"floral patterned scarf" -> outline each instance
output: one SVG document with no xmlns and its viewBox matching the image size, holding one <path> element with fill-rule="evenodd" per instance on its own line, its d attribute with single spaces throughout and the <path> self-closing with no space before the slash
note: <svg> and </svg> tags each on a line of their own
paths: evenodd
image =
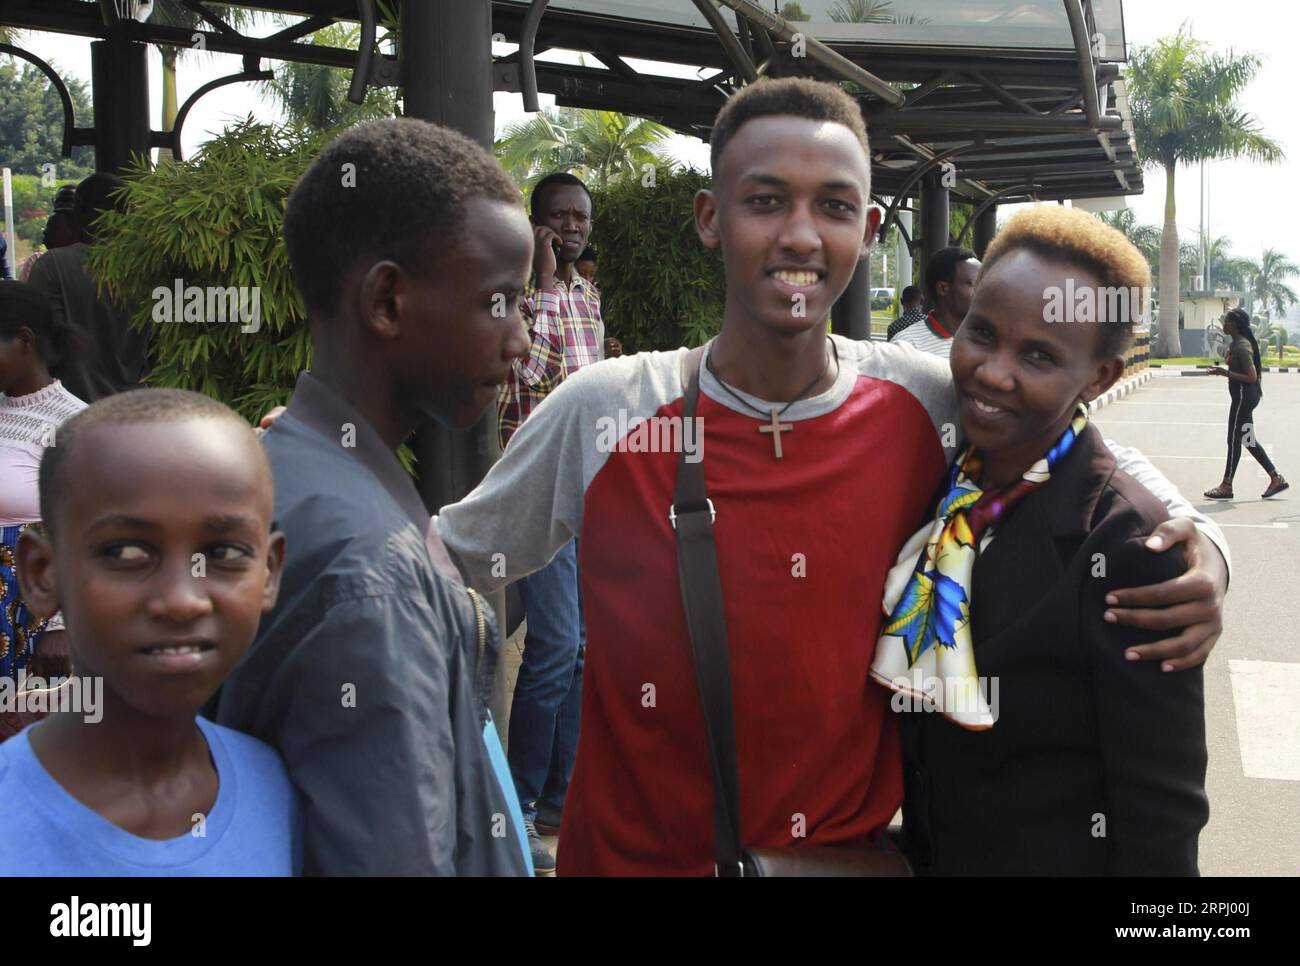
<svg viewBox="0 0 1300 966">
<path fill-rule="evenodd" d="M 885 619 L 870 674 L 881 685 L 922 700 L 962 726 L 977 730 L 989 729 L 996 719 L 981 690 L 970 632 L 970 594 L 974 565 L 993 528 L 1020 500 L 1049 480 L 1052 470 L 1067 453 L 1088 422 L 1088 410 L 1082 403 L 1072 422 L 1050 450 L 1015 482 L 993 491 L 983 492 L 975 482 L 982 467 L 982 456 L 971 446 L 953 463 L 946 492 L 930 525 L 920 531 L 909 544 L 912 554 L 924 534 L 924 547 L 899 591 L 897 578 L 887 582 L 884 604 Z"/>
</svg>

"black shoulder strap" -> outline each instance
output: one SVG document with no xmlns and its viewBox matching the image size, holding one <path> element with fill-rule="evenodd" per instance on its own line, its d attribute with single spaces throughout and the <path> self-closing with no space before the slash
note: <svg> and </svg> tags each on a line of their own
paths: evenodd
<svg viewBox="0 0 1300 966">
<path fill-rule="evenodd" d="M 688 463 L 684 449 L 679 455 L 675 497 L 670 514 L 675 530 L 680 588 L 689 630 L 710 755 L 714 789 L 716 874 L 736 877 L 742 873 L 737 759 L 731 675 L 722 589 L 713 534 L 714 508 L 707 494 L 702 460 Z M 700 370 L 706 347 L 699 347 L 682 355 L 681 373 L 684 390 L 682 419 L 694 419 L 698 403 Z"/>
</svg>

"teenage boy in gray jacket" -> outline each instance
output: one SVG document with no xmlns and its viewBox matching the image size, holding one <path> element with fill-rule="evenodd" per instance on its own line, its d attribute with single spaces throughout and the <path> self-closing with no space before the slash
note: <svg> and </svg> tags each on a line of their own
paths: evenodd
<svg viewBox="0 0 1300 966">
<path fill-rule="evenodd" d="M 498 653 L 490 609 L 465 591 L 395 450 L 429 417 L 451 426 L 467 428 L 493 403 L 513 361 L 529 349 L 518 306 L 531 264 L 532 234 L 514 185 L 487 152 L 457 133 L 412 119 L 361 124 L 330 143 L 296 185 L 286 210 L 285 231 L 290 264 L 309 311 L 314 356 L 311 371 L 301 374 L 289 409 L 264 436 L 276 484 L 275 520 L 289 544 L 280 600 L 219 697 L 217 719 L 275 745 L 306 800 L 304 871 L 308 874 L 417 875 L 442 874 L 499 875 L 531 872 L 517 804 L 485 703 Z"/>
</svg>

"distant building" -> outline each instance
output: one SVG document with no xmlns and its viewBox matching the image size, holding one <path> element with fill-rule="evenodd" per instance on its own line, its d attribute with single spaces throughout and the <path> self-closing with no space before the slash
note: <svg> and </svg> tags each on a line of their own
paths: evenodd
<svg viewBox="0 0 1300 966">
<path fill-rule="evenodd" d="M 1228 310 L 1241 304 L 1244 298 L 1244 292 L 1229 290 L 1206 291 L 1201 290 L 1183 291 L 1180 306 L 1182 355 L 1189 356 L 1214 355 L 1214 351 L 1206 345 L 1205 332 L 1211 323 L 1220 321 Z"/>
</svg>

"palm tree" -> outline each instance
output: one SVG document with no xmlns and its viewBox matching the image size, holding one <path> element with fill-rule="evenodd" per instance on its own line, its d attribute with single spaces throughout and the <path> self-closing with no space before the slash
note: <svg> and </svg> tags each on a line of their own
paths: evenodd
<svg viewBox="0 0 1300 966">
<path fill-rule="evenodd" d="M 284 64 L 277 72 L 274 79 L 265 83 L 266 92 L 280 105 L 291 123 L 318 130 L 355 123 L 362 120 L 394 117 L 398 112 L 396 91 L 390 88 L 367 88 L 365 101 L 358 105 L 347 100 L 351 74 L 345 69 L 296 62 Z M 343 23 L 335 23 L 314 33 L 310 43 L 344 49 L 357 49 L 360 39 L 360 26 Z"/>
<path fill-rule="evenodd" d="M 1161 230 L 1157 226 L 1138 224 L 1135 209 L 1125 208 L 1114 211 L 1099 213 L 1099 220 L 1124 234 L 1128 239 L 1143 255 L 1151 268 L 1153 280 L 1158 276 Z"/>
<path fill-rule="evenodd" d="M 831 21 L 843 23 L 890 23 L 895 21 L 892 12 L 893 0 L 840 0 L 826 12 Z"/>
<path fill-rule="evenodd" d="M 1206 289 L 1241 289 L 1244 284 L 1243 271 L 1243 260 L 1231 254 L 1232 241 L 1225 236 L 1207 237 L 1205 252 L 1206 257 L 1204 282 Z"/>
<path fill-rule="evenodd" d="M 927 18 L 912 14 L 900 17 L 892 14 L 893 0 L 840 0 L 826 12 L 831 21 L 842 23 L 873 23 L 911 25 L 928 25 L 931 21 Z M 806 14 L 797 19 L 806 20 L 810 19 Z M 787 4 L 787 8 L 792 6 L 798 9 L 798 4 Z"/>
<path fill-rule="evenodd" d="M 160 45 L 159 50 L 162 61 L 162 128 L 169 131 L 173 128 L 178 110 L 177 100 L 176 69 L 179 58 L 188 48 Z M 153 24 L 180 28 L 191 31 L 211 27 L 196 12 L 182 5 L 176 0 L 157 0 L 149 22 Z M 257 15 L 244 8 L 225 4 L 211 4 L 212 10 L 234 28 L 241 29 L 254 21 Z M 171 151 L 167 148 L 159 148 L 159 159 L 171 158 Z"/>
<path fill-rule="evenodd" d="M 1252 276 L 1252 265 L 1249 259 L 1233 256 L 1216 263 L 1212 270 L 1211 283 L 1216 287 L 1236 291 L 1244 291 L 1248 289 L 1250 280 Z"/>
<path fill-rule="evenodd" d="M 1194 284 L 1192 280 L 1201 273 L 1202 259 L 1200 247 L 1198 242 L 1179 242 L 1178 267 L 1180 280 L 1187 279 L 1189 286 Z M 1197 287 L 1203 287 L 1204 280 L 1202 278 L 1202 286 Z"/>
<path fill-rule="evenodd" d="M 1278 162 L 1284 157 L 1281 145 L 1261 132 L 1255 118 L 1238 107 L 1237 98 L 1259 70 L 1260 60 L 1253 54 L 1211 53 L 1183 27 L 1175 35 L 1134 52 L 1129 75 L 1130 100 L 1138 153 L 1145 164 L 1163 166 L 1166 184 L 1165 213 L 1160 259 L 1160 292 L 1156 356 L 1165 357 L 1181 355 L 1178 325 L 1180 278 L 1175 199 L 1175 173 L 1179 163 L 1242 157 L 1264 162 Z"/>
<path fill-rule="evenodd" d="M 595 187 L 602 187 L 624 176 L 641 176 L 645 165 L 657 166 L 671 160 L 664 152 L 663 142 L 672 134 L 671 129 L 652 121 L 607 111 L 561 108 L 541 111 L 526 120 L 509 127 L 495 145 L 500 162 L 526 190 L 544 174 L 559 170 L 574 172 Z"/>
<path fill-rule="evenodd" d="M 1248 290 L 1252 303 L 1258 300 L 1261 313 L 1269 314 L 1270 308 L 1275 309 L 1278 315 L 1284 315 L 1288 307 L 1300 300 L 1295 291 L 1285 283 L 1300 273 L 1300 267 L 1275 249 L 1266 249 L 1259 262 L 1248 262 Z"/>
</svg>

